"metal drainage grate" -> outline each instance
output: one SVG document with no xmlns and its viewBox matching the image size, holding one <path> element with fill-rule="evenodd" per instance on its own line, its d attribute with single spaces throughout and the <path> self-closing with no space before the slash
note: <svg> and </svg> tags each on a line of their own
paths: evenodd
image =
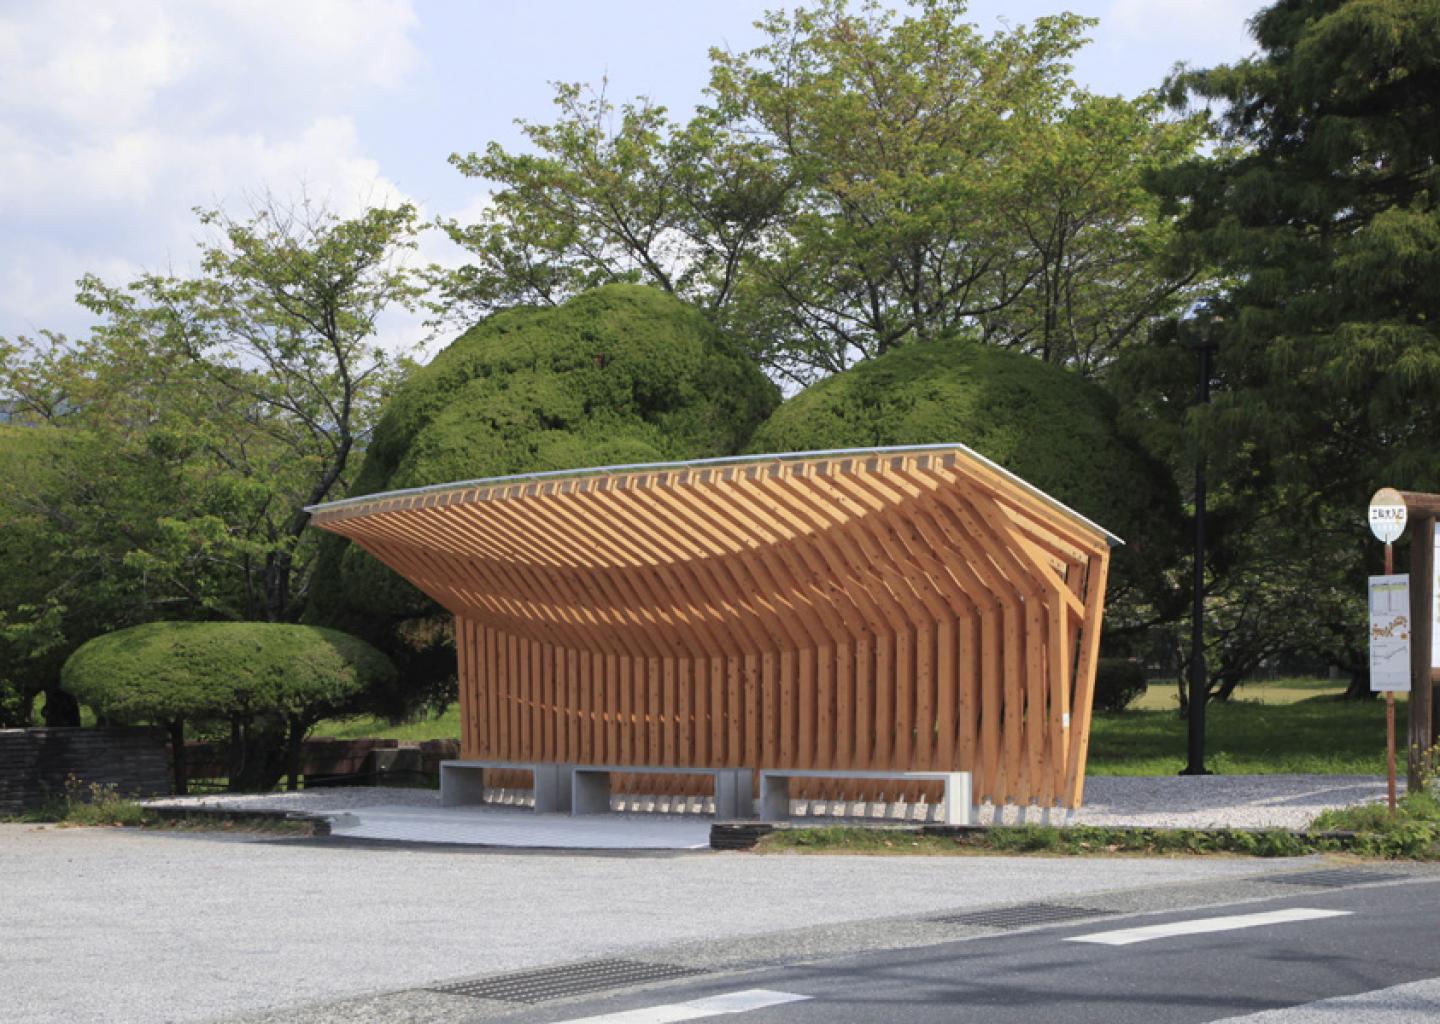
<svg viewBox="0 0 1440 1024">
<path fill-rule="evenodd" d="M 1406 876 L 1398 872 L 1388 872 L 1359 869 L 1321 869 L 1313 871 L 1270 875 L 1254 881 L 1265 883 L 1270 882 L 1300 886 L 1322 888 L 1338 888 L 1398 880 Z"/>
<path fill-rule="evenodd" d="M 432 987 L 429 991 L 528 1004 L 533 1004 L 610 989 L 707 973 L 703 970 L 668 964 L 616 959 L 611 959 L 519 972 L 487 978 Z"/>
<path fill-rule="evenodd" d="M 1113 915 L 1117 911 L 1044 903 L 1031 903 L 1013 906 L 958 914 L 948 914 L 926 919 L 935 923 L 967 925 L 1000 929 L 1013 929 L 1034 925 L 1059 923 L 1081 919 Z"/>
</svg>

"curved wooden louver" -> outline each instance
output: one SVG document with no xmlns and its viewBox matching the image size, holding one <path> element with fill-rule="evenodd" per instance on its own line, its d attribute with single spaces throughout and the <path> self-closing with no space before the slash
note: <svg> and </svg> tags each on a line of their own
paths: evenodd
<svg viewBox="0 0 1440 1024">
<path fill-rule="evenodd" d="M 315 524 L 352 539 L 456 614 L 464 757 L 577 763 L 971 771 L 977 802 L 1079 806 L 1110 543 L 1106 532 L 962 447 L 942 448 L 647 467 L 578 475 L 503 479 L 352 499 L 314 509 Z M 857 783 L 836 796 L 874 796 Z"/>
</svg>

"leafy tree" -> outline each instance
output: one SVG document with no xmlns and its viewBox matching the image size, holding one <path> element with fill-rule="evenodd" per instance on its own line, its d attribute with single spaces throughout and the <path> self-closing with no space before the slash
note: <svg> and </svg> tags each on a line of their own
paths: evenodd
<svg viewBox="0 0 1440 1024">
<path fill-rule="evenodd" d="M 963 0 L 924 0 L 903 18 L 870 1 L 853 10 L 842 0 L 823 0 L 817 6 L 763 19 L 764 44 L 744 54 L 713 50 L 709 101 L 682 124 L 644 99 L 618 107 L 575 84 L 557 86 L 558 117 L 553 124 L 522 123 L 532 151 L 514 154 L 497 145 L 451 160 L 464 173 L 494 183 L 493 203 L 475 225 L 446 225 L 475 262 L 441 278 L 442 308 L 468 316 L 518 302 L 554 304 L 598 283 L 645 281 L 675 294 L 752 339 L 771 370 L 803 383 L 908 342 L 983 324 L 988 341 L 1025 348 L 1047 359 L 1098 368 L 1152 318 L 1179 307 L 1194 271 L 1165 272 L 1153 264 L 1170 228 L 1140 184 L 1143 174 L 1194 150 L 1197 125 L 1164 121 L 1157 102 L 1096 98 L 1075 89 L 1066 61 L 1082 44 L 1086 20 L 1062 14 L 986 37 L 966 22 Z"/>
<path fill-rule="evenodd" d="M 588 292 L 555 309 L 515 309 L 495 315 L 459 337 L 428 365 L 413 372 L 388 405 L 374 433 L 352 495 L 523 472 L 728 455 L 741 450 L 753 428 L 777 403 L 776 389 L 744 353 L 738 340 L 719 331 L 696 310 L 653 287 L 614 285 Z M 453 653 L 442 617 L 432 602 L 348 541 L 328 537 L 307 619 L 371 637 L 401 664 L 408 686 L 434 685 L 453 676 Z"/>
<path fill-rule="evenodd" d="M 0 393 L 7 397 L 12 425 L 0 439 L 0 460 L 17 460 L 17 471 L 0 474 L 0 513 L 24 524 L 26 533 L 0 548 L 10 580 L 0 642 L 13 642 L 30 677 L 21 689 L 30 693 L 48 676 L 47 714 L 68 701 L 54 683 L 62 657 L 91 636 L 154 619 L 294 620 L 307 597 L 316 549 L 303 506 L 345 492 L 382 401 L 405 366 L 375 346 L 376 319 L 384 310 L 413 302 L 419 290 L 403 260 L 418 231 L 413 209 L 371 209 L 349 220 L 305 204 L 293 210 L 267 199 L 244 221 L 204 210 L 200 219 L 215 232 L 201 247 L 199 272 L 192 277 L 145 275 L 123 288 L 82 280 L 80 298 L 100 319 L 90 336 L 75 341 L 52 333 L 0 342 Z M 23 560 L 41 551 L 46 571 L 25 571 Z M 16 697 L 16 718 L 27 718 L 31 701 Z M 79 724 L 72 701 L 65 724 Z"/>
<path fill-rule="evenodd" d="M 1353 649 L 1360 641 L 1362 602 L 1330 596 L 1361 593 L 1363 565 L 1379 558 L 1354 516 L 1377 485 L 1432 491 L 1440 487 L 1440 427 L 1434 395 L 1440 382 L 1440 180 L 1435 173 L 1440 151 L 1440 7 L 1422 0 L 1283 0 L 1262 10 L 1251 23 L 1260 53 L 1234 65 L 1182 72 L 1169 85 L 1170 98 L 1179 106 L 1204 108 L 1220 138 L 1219 149 L 1155 174 L 1155 189 L 1180 219 L 1177 252 L 1193 264 L 1217 267 L 1225 283 L 1206 311 L 1218 340 L 1215 403 L 1181 418 L 1180 380 L 1194 380 L 1194 357 L 1167 334 L 1132 355 L 1122 375 L 1130 409 L 1153 414 L 1151 434 L 1185 465 L 1200 451 L 1208 457 L 1220 515 L 1212 589 L 1225 609 L 1251 607 L 1258 618 L 1232 636 L 1243 647 Z M 1352 538 L 1347 544 L 1330 538 L 1340 522 Z"/>
<path fill-rule="evenodd" d="M 44 692 L 47 725 L 79 725 L 77 705 L 58 685 L 59 668 L 78 642 L 101 632 L 153 616 L 225 600 L 225 582 L 215 574 L 203 548 L 190 542 L 191 530 L 181 525 L 191 497 L 181 485 L 178 462 L 158 452 L 119 448 L 84 428 L 48 425 L 0 427 L 0 648 L 4 719 L 9 726 L 29 725 L 36 696 Z"/>
<path fill-rule="evenodd" d="M 176 791 L 185 792 L 184 731 L 186 722 L 221 720 L 232 726 L 230 787 L 237 790 L 272 788 L 287 763 L 291 788 L 296 788 L 299 750 L 306 734 L 322 719 L 347 712 L 368 689 L 392 682 L 396 670 L 384 655 L 356 637 L 317 627 L 266 623 L 154 622 L 102 635 L 85 643 L 65 661 L 61 684 L 77 698 L 114 722 L 161 724 L 170 727 L 176 759 Z M 283 734 L 284 745 L 264 741 L 277 733 Z"/>
<path fill-rule="evenodd" d="M 237 497 L 254 516 L 241 554 L 268 621 L 287 621 L 299 614 L 308 580 L 309 554 L 298 550 L 310 518 L 305 508 L 344 488 L 353 453 L 363 440 L 394 377 L 394 363 L 375 341 L 377 319 L 390 307 L 409 307 L 422 291 L 402 257 L 416 245 L 417 222 L 414 207 L 372 208 L 349 220 L 307 203 L 288 208 L 268 197 L 247 220 L 239 221 L 218 210 L 199 211 L 201 223 L 217 229 L 218 237 L 202 248 L 201 273 L 192 279 L 148 274 L 122 289 L 90 277 L 82 281 L 80 301 L 103 319 L 96 332 L 98 345 L 142 346 L 176 362 L 196 380 L 199 404 L 188 418 L 200 444 L 242 487 Z"/>
</svg>

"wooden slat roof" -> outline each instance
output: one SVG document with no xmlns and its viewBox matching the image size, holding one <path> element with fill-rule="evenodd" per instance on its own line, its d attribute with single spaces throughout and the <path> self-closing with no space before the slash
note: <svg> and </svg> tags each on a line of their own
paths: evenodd
<svg viewBox="0 0 1440 1024">
<path fill-rule="evenodd" d="M 1049 507 L 1060 516 L 1103 537 L 1111 547 L 1124 544 L 1122 539 L 1027 481 L 961 443 L 793 452 L 534 472 L 428 485 L 348 498 L 306 507 L 322 527 L 353 515 L 405 509 L 440 507 L 458 502 L 480 502 L 593 488 L 595 480 L 621 478 L 627 481 L 618 487 L 648 486 L 658 479 L 659 486 L 677 486 L 691 481 L 686 470 L 746 470 L 753 479 L 753 467 L 764 467 L 771 477 L 780 475 L 780 466 L 803 463 L 849 471 L 851 467 L 874 467 L 884 458 L 941 456 L 971 462 L 977 470 L 993 474 L 993 486 L 1005 489 L 1006 483 Z"/>
</svg>

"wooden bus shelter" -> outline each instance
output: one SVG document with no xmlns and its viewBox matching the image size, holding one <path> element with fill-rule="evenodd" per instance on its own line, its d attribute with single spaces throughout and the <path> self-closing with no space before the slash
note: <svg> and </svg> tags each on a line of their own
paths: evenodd
<svg viewBox="0 0 1440 1024">
<path fill-rule="evenodd" d="M 975 802 L 1076 808 L 1081 799 L 1110 547 L 1119 539 L 963 445 L 912 448 L 806 453 L 497 478 L 354 498 L 313 508 L 315 525 L 350 538 L 455 614 L 464 759 L 646 766 L 970 771 Z M 925 783 L 813 782 L 803 795 L 832 799 L 917 799 Z M 669 789 L 638 775 L 617 780 L 617 791 L 685 792 L 697 777 L 672 775 Z"/>
</svg>

